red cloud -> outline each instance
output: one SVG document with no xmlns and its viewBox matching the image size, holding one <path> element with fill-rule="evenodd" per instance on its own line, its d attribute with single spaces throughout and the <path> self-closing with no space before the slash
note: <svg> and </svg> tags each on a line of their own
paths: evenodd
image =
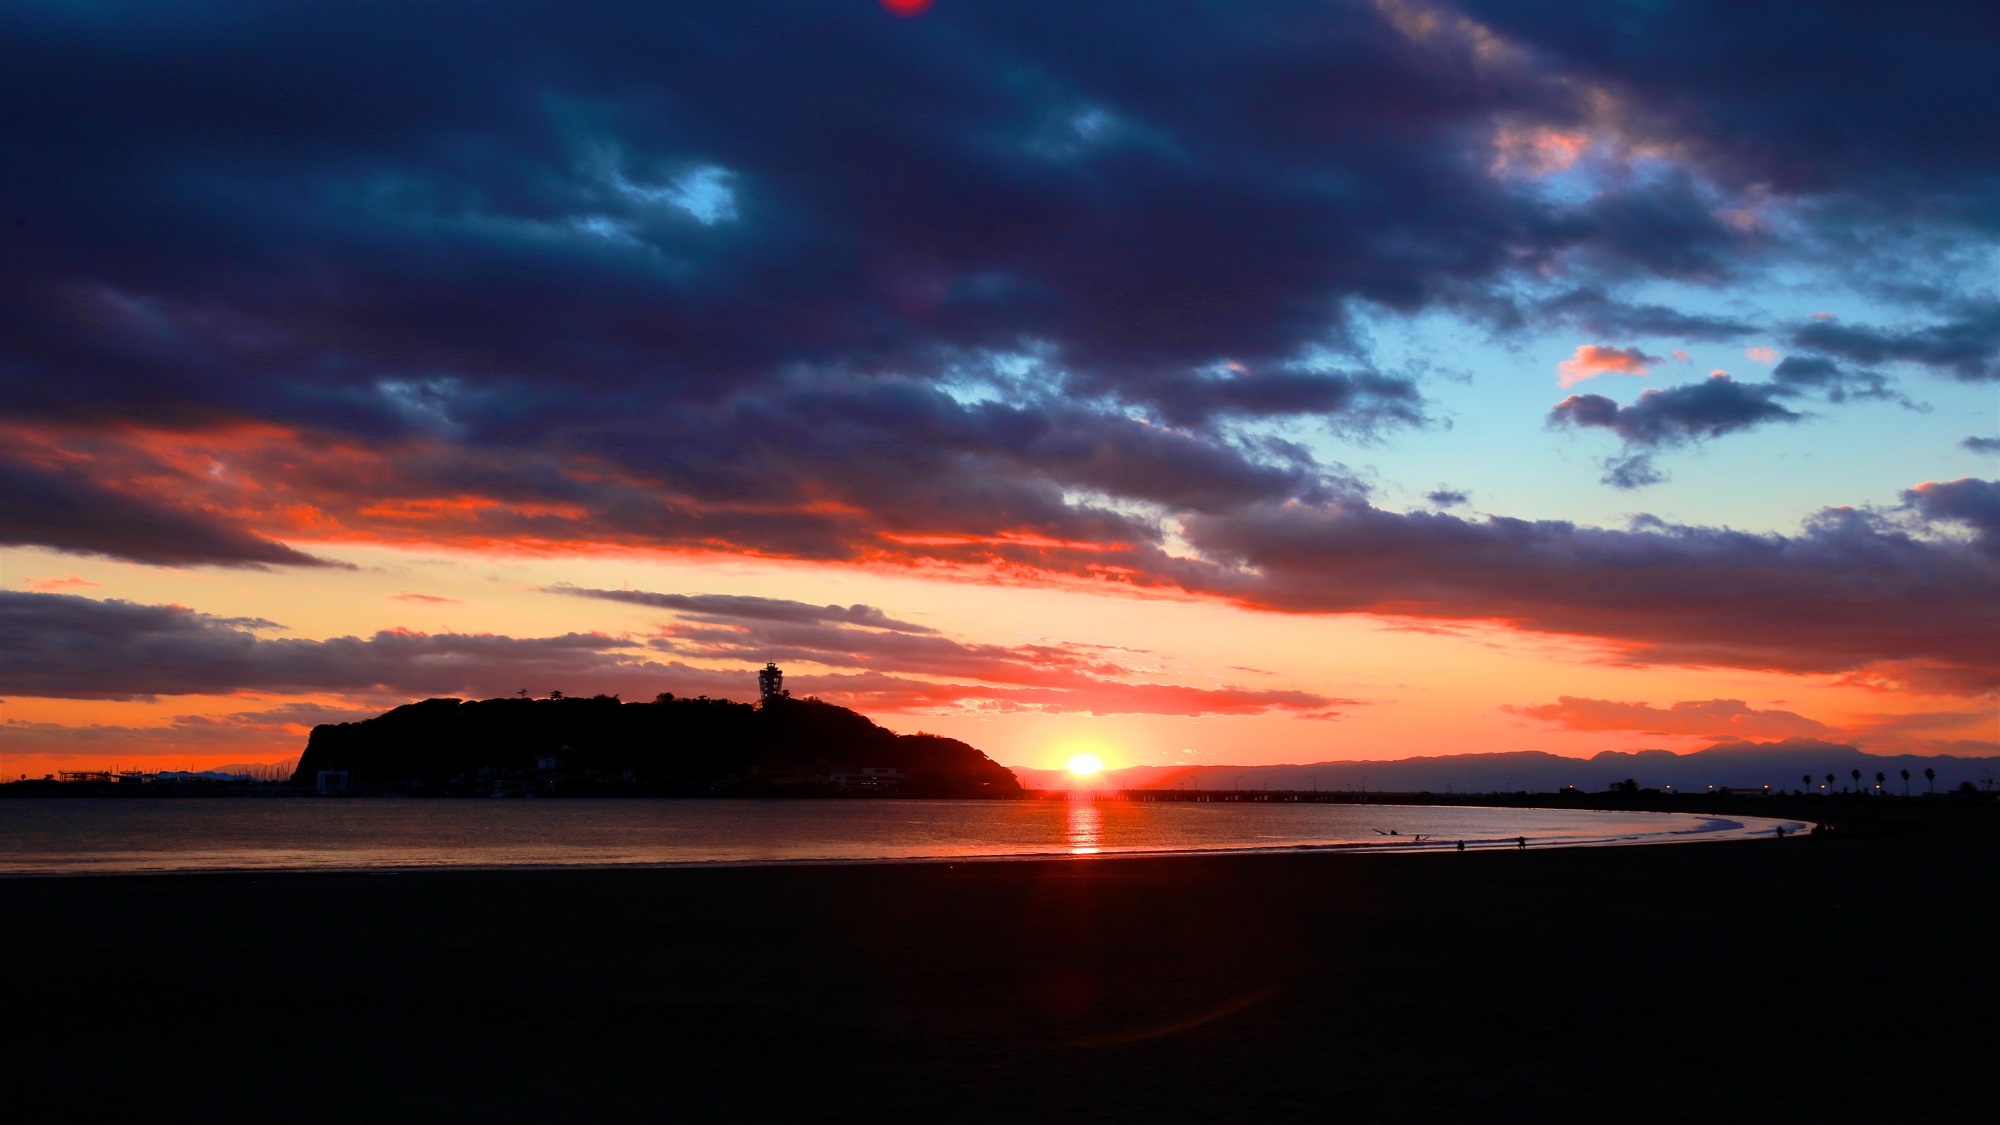
<svg viewBox="0 0 2000 1125">
<path fill-rule="evenodd" d="M 1682 701 L 1665 708 L 1640 703 L 1562 696 L 1555 703 L 1529 706 L 1502 706 L 1500 710 L 1574 731 L 1627 731 L 1669 736 L 1680 735 L 1717 739 L 1764 737 L 1773 738 L 1838 736 L 1837 729 L 1792 712 L 1774 709 L 1760 711 L 1739 700 Z"/>
<path fill-rule="evenodd" d="M 1488 169 L 1496 176 L 1516 176 L 1524 178 L 1540 178 L 1569 169 L 1594 143 L 1594 138 L 1584 132 L 1567 132 L 1546 128 L 1519 128 L 1504 126 L 1497 130 L 1492 141 L 1494 153 Z"/>
<path fill-rule="evenodd" d="M 1588 344 L 1578 346 L 1573 357 L 1560 363 L 1557 368 L 1561 387 L 1568 388 L 1601 374 L 1612 373 L 1642 376 L 1649 374 L 1649 364 L 1663 362 L 1661 357 L 1648 355 L 1636 347 L 1616 348 Z"/>
<path fill-rule="evenodd" d="M 1180 685 L 1080 679 L 1061 687 L 1030 687 L 933 681 L 880 673 L 819 675 L 788 676 L 788 683 L 797 682 L 800 693 L 811 693 L 827 700 L 871 712 L 929 712 L 948 708 L 973 711 L 1163 715 L 1197 717 L 1208 715 L 1255 715 L 1279 711 L 1311 718 L 1336 718 L 1336 706 L 1353 705 L 1361 701 L 1332 699 L 1301 691 L 1260 691 L 1234 687 L 1200 688 Z"/>
</svg>

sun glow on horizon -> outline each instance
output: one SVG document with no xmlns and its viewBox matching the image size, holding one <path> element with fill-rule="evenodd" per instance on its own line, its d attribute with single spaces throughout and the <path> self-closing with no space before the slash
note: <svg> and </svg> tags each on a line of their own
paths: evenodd
<svg viewBox="0 0 2000 1125">
<path fill-rule="evenodd" d="M 1103 768 L 1102 760 L 1096 754 L 1080 753 L 1069 758 L 1065 766 L 1070 773 L 1079 778 L 1087 778 L 1098 774 Z"/>
</svg>

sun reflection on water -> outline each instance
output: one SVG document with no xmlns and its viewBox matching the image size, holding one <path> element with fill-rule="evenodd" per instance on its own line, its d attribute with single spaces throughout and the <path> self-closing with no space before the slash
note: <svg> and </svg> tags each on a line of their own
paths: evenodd
<svg viewBox="0 0 2000 1125">
<path fill-rule="evenodd" d="M 1067 803 L 1066 837 L 1070 854 L 1079 855 L 1097 854 L 1101 849 L 1102 825 L 1102 813 L 1097 803 L 1086 794 L 1072 794 Z"/>
</svg>

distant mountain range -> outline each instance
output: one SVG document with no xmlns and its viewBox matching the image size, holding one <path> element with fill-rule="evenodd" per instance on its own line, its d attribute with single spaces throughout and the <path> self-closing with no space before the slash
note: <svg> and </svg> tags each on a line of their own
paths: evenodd
<svg viewBox="0 0 2000 1125">
<path fill-rule="evenodd" d="M 1552 792 L 1567 786 L 1598 792 L 1628 778 L 1647 788 L 1706 791 L 1707 787 L 1805 789 L 1808 775 L 1816 789 L 1831 772 L 1835 791 L 1856 785 L 1851 771 L 1861 770 L 1863 788 L 1873 788 L 1876 772 L 1885 775 L 1889 792 L 1903 793 L 1902 769 L 1910 771 L 1909 793 L 1926 791 L 1925 768 L 1937 770 L 1934 786 L 1940 793 L 1968 781 L 1980 787 L 2000 778 L 2000 757 L 1878 756 L 1848 745 L 1805 739 L 1790 739 L 1773 743 L 1721 743 L 1684 755 L 1665 750 L 1605 751 L 1585 760 L 1541 752 L 1473 753 L 1379 761 L 1347 761 L 1265 766 L 1137 766 L 1104 772 L 1094 786 L 1121 789 L 1164 788 L 1371 791 L 1414 793 Z M 1013 768 L 1023 785 L 1032 789 L 1068 789 L 1077 784 L 1067 771 Z"/>
</svg>

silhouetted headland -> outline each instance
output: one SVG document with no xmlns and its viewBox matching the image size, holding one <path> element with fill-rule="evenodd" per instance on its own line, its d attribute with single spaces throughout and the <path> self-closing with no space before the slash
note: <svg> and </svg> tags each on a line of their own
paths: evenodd
<svg viewBox="0 0 2000 1125">
<path fill-rule="evenodd" d="M 650 702 L 623 702 L 614 696 L 487 699 L 436 698 L 401 706 L 373 719 L 315 727 L 291 781 L 323 791 L 425 795 L 808 796 L 1015 797 L 1023 792 L 1013 773 L 963 741 L 930 734 L 898 735 L 853 710 L 784 693 L 777 668 L 768 666 L 760 676 L 762 699 L 755 705 L 708 697 L 678 698 L 666 692 Z"/>
</svg>

